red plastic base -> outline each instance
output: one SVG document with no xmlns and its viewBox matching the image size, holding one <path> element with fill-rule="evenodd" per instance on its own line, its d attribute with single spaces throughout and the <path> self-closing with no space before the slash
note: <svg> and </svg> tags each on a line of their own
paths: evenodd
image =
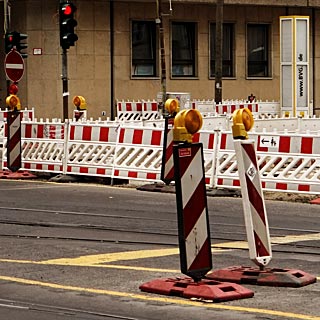
<svg viewBox="0 0 320 320">
<path fill-rule="evenodd" d="M 305 272 L 300 270 L 294 269 L 266 268 L 262 270 L 258 268 L 247 267 L 239 266 L 234 266 L 223 269 L 214 271 L 206 275 L 206 279 L 211 279 L 219 281 L 228 281 L 238 283 L 259 285 L 281 287 L 300 287 L 308 285 L 316 282 L 317 281 L 316 277 Z"/>
<path fill-rule="evenodd" d="M 196 298 L 206 300 L 211 300 L 215 302 L 227 301 L 253 297 L 254 292 L 237 284 L 204 279 L 199 282 L 194 282 L 194 280 L 188 277 L 183 278 L 170 279 L 158 279 L 142 284 L 139 288 L 143 291 L 151 293 L 189 298 Z"/>
<path fill-rule="evenodd" d="M 9 170 L 0 170 L 0 179 L 33 179 L 38 177 L 27 171 L 21 171 L 13 172 Z"/>
</svg>

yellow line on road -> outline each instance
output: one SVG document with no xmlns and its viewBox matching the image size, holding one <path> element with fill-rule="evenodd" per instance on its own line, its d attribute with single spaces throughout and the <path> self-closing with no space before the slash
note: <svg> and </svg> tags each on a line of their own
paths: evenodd
<svg viewBox="0 0 320 320">
<path fill-rule="evenodd" d="M 41 262 L 44 264 L 71 265 L 85 266 L 92 265 L 108 263 L 118 261 L 124 261 L 142 259 L 160 257 L 175 255 L 179 254 L 179 248 L 173 248 L 171 249 L 141 250 L 135 251 L 120 252 L 103 254 L 95 255 L 90 255 L 82 256 L 74 258 L 63 258 L 47 260 Z M 320 240 L 320 233 L 315 234 L 299 235 L 292 235 L 281 237 L 273 237 L 270 241 L 274 244 L 285 244 L 300 241 Z M 230 249 L 248 249 L 248 244 L 244 241 L 232 241 L 234 242 L 219 243 L 212 246 L 212 252 L 215 253 L 223 251 L 219 248 Z"/>
<path fill-rule="evenodd" d="M 75 264 L 69 264 L 71 263 L 65 264 L 59 263 L 59 264 L 40 261 L 18 260 L 4 259 L 0 259 L 0 262 L 11 263 L 23 264 L 42 265 L 55 265 L 76 266 L 83 266 L 87 267 L 104 268 L 109 269 L 130 270 L 138 271 L 153 272 L 174 273 L 179 273 L 182 271 L 180 270 L 171 269 L 159 268 L 146 267 L 134 266 L 124 265 L 102 264 L 91 264 L 89 263 L 85 265 L 83 264 L 79 265 Z"/>
<path fill-rule="evenodd" d="M 99 265 L 112 262 L 119 261 L 123 261 L 143 259 L 151 258 L 168 256 L 173 255 L 179 255 L 179 251 L 178 247 L 173 249 L 166 249 L 144 250 L 132 251 L 111 253 L 95 255 L 90 255 L 82 256 L 74 258 L 63 258 L 47 260 L 40 263 L 45 264 L 68 265 L 86 266 L 90 266 Z M 217 248 L 213 249 L 212 248 L 212 252 L 216 252 L 227 251 Z"/>
<path fill-rule="evenodd" d="M 206 303 L 188 300 L 179 299 L 145 295 L 141 294 L 130 293 L 99 289 L 80 287 L 56 284 L 57 283 L 50 283 L 13 277 L 4 276 L 0 276 L 0 280 L 18 283 L 28 285 L 35 285 L 55 289 L 59 289 L 72 291 L 92 293 L 102 295 L 108 295 L 113 296 L 130 298 L 140 300 L 164 303 L 168 303 L 188 306 L 201 307 L 224 310 L 235 311 L 247 313 L 270 315 L 281 317 L 288 319 L 317 320 L 320 320 L 319 316 L 306 315 L 280 311 L 255 308 L 244 307 L 238 306 L 232 306 L 220 304 Z"/>
<path fill-rule="evenodd" d="M 72 258 L 53 259 L 41 262 L 44 264 L 73 265 L 80 265 L 85 266 L 99 264 L 108 263 L 118 261 L 134 260 L 141 259 L 166 256 L 179 254 L 179 248 L 174 248 L 172 249 L 143 250 L 133 251 L 111 253 L 94 255 L 89 255 Z"/>
</svg>

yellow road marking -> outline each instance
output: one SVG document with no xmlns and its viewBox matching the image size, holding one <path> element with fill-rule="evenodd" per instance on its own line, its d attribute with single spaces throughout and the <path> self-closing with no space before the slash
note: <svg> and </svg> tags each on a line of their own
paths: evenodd
<svg viewBox="0 0 320 320">
<path fill-rule="evenodd" d="M 173 249 L 166 249 L 144 250 L 111 253 L 95 255 L 90 255 L 82 256 L 74 258 L 64 258 L 47 260 L 42 262 L 42 264 L 70 265 L 85 266 L 90 266 L 118 261 L 123 261 L 143 259 L 150 258 L 161 257 L 180 254 L 178 247 Z M 216 249 L 212 249 L 212 252 L 217 252 L 226 251 L 218 248 L 214 248 Z"/>
<path fill-rule="evenodd" d="M 88 264 L 92 265 L 97 264 L 108 263 L 117 261 L 132 260 L 148 258 L 159 257 L 171 255 L 175 255 L 179 254 L 179 250 L 177 247 L 172 249 L 145 250 L 132 251 L 111 253 L 106 254 L 90 255 L 73 258 L 52 259 L 46 261 L 42 261 L 42 263 L 46 264 L 79 265 L 83 265 L 87 266 Z"/>
<path fill-rule="evenodd" d="M 179 248 L 174 248 L 172 249 L 166 249 L 146 250 L 132 251 L 112 253 L 105 254 L 93 255 L 82 256 L 74 258 L 65 258 L 53 259 L 42 262 L 45 264 L 71 265 L 86 266 L 91 265 L 108 263 L 118 261 L 124 261 L 158 257 L 162 257 L 171 255 L 175 255 L 179 254 Z M 277 244 L 283 244 L 301 241 L 316 240 L 320 240 L 320 233 L 315 234 L 299 235 L 292 235 L 281 237 L 273 237 L 271 240 L 272 243 Z M 248 249 L 248 244 L 244 241 L 232 241 L 234 242 L 219 243 L 212 246 L 212 252 L 221 252 L 222 250 L 218 248 L 231 249 Z"/>
<path fill-rule="evenodd" d="M 316 320 L 320 320 L 319 316 L 306 315 L 280 311 L 246 307 L 225 305 L 221 304 L 206 303 L 188 300 L 184 300 L 180 299 L 145 295 L 141 294 L 130 293 L 99 289 L 80 287 L 66 285 L 62 285 L 54 283 L 50 283 L 20 278 L 4 276 L 0 276 L 0 280 L 19 283 L 29 285 L 35 285 L 43 287 L 73 291 L 78 291 L 97 294 L 102 295 L 107 295 L 121 297 L 125 297 L 140 300 L 174 304 L 208 308 L 215 309 L 234 311 L 258 314 L 263 314 L 276 316 L 281 317 L 288 319 Z"/>
<path fill-rule="evenodd" d="M 106 264 L 108 265 L 95 264 L 91 264 L 89 263 L 85 265 L 81 265 L 79 266 L 92 267 L 98 268 L 115 269 L 129 270 L 140 271 L 153 272 L 174 273 L 179 273 L 182 271 L 180 270 L 160 268 L 142 267 L 138 266 L 118 265 Z M 80 265 L 72 264 L 64 264 L 60 263 L 58 264 L 45 261 L 38 261 L 20 260 L 0 259 L 0 262 L 12 263 L 23 264 L 44 265 L 61 265 L 74 266 L 78 266 Z"/>
</svg>

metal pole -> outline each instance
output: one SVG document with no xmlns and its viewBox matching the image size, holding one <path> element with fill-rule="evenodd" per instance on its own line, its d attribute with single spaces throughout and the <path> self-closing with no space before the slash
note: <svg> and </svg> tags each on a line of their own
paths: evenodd
<svg viewBox="0 0 320 320">
<path fill-rule="evenodd" d="M 4 0 L 4 31 L 5 33 L 9 31 L 11 27 L 11 6 L 10 1 L 6 0 Z M 6 94 L 9 95 L 10 80 L 6 80 L 7 91 Z"/>
<path fill-rule="evenodd" d="M 161 71 L 161 77 L 160 75 L 161 81 L 161 89 L 162 97 L 161 102 L 158 109 L 162 109 L 162 112 L 164 112 L 164 106 L 166 99 L 166 70 L 165 51 L 164 30 L 163 26 L 162 17 L 162 0 L 157 0 L 157 20 L 156 20 L 159 32 L 160 51 Z"/>
<path fill-rule="evenodd" d="M 223 8 L 224 0 L 217 0 L 216 5 L 216 24 L 215 45 L 216 43 L 215 50 L 215 102 L 217 103 L 221 103 L 222 101 L 222 68 L 223 54 L 222 50 L 223 46 Z"/>
<path fill-rule="evenodd" d="M 67 56 L 67 49 L 63 49 L 62 58 L 62 76 L 63 96 L 63 120 L 64 122 L 67 118 L 68 120 L 68 99 L 69 95 L 68 86 L 68 75 Z"/>
</svg>

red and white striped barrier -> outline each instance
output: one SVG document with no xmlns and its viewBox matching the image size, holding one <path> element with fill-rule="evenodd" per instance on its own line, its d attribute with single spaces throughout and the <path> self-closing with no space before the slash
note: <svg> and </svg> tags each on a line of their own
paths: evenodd
<svg viewBox="0 0 320 320">
<path fill-rule="evenodd" d="M 38 171 L 45 171 L 59 173 L 84 174 L 145 181 L 160 181 L 160 176 L 162 164 L 162 155 L 163 127 L 151 126 L 129 126 L 125 123 L 113 121 L 105 121 L 95 122 L 91 121 L 71 122 L 69 131 L 69 123 L 32 121 L 22 121 L 22 169 Z M 254 132 L 249 134 L 250 138 L 254 140 L 257 150 L 258 164 L 260 169 L 263 189 L 270 191 L 279 191 L 320 194 L 320 185 L 318 175 L 318 169 L 320 165 L 320 137 L 318 133 L 293 134 L 274 132 Z M 204 161 L 206 184 L 211 187 L 224 188 L 236 188 L 240 187 L 234 148 L 231 132 L 218 130 L 203 130 L 193 136 L 193 142 L 202 142 L 204 151 Z M 6 145 L 6 138 L 4 142 L 2 161 L 3 169 L 7 166 Z"/>
<path fill-rule="evenodd" d="M 163 136 L 163 130 L 158 128 L 150 128 L 145 127 L 140 129 L 135 127 L 120 127 L 115 151 L 113 173 L 113 178 L 117 178 L 150 181 L 160 181 L 160 175 L 162 154 Z"/>
<path fill-rule="evenodd" d="M 128 121 L 137 120 L 141 120 L 143 107 L 143 102 L 141 101 L 136 102 L 132 101 L 118 101 L 117 104 L 117 116 L 119 120 L 124 121 L 122 120 Z"/>
<path fill-rule="evenodd" d="M 111 177 L 113 169 L 113 162 L 118 132 L 118 125 L 109 123 L 103 126 L 96 124 L 90 124 L 75 122 L 71 122 L 69 128 L 69 133 L 67 151 L 67 158 L 66 169 L 64 173 L 71 174 L 88 175 L 92 176 Z"/>
<path fill-rule="evenodd" d="M 33 107 L 30 111 L 30 109 L 25 109 L 20 111 L 21 116 L 21 120 L 25 121 L 29 120 L 33 120 L 34 118 L 34 111 Z M 0 122 L 2 121 L 6 121 L 4 120 L 7 119 L 8 115 L 8 109 L 4 110 L 0 110 Z"/>
<path fill-rule="evenodd" d="M 260 174 L 255 149 L 255 144 L 253 140 L 235 140 L 234 144 L 238 166 L 238 170 L 240 182 L 246 229 L 249 248 L 250 259 L 256 263 L 256 265 L 264 267 L 264 266 L 268 265 L 272 258 L 271 246 L 268 221 L 260 178 Z"/>
<path fill-rule="evenodd" d="M 132 121 L 149 120 L 153 120 L 161 118 L 158 108 L 158 103 L 154 100 L 152 101 L 117 101 L 117 116 L 120 121 Z"/>
<path fill-rule="evenodd" d="M 206 194 L 205 180 L 204 175 L 202 143 L 193 143 L 191 144 L 181 144 L 173 146 L 177 206 L 178 216 L 179 242 L 181 267 L 181 272 L 191 277 L 197 282 L 204 277 L 206 273 L 212 269 L 211 249 Z"/>
<path fill-rule="evenodd" d="M 61 173 L 63 172 L 63 165 L 65 150 L 64 151 L 65 139 L 65 125 L 60 122 L 55 123 L 32 121 L 23 121 L 21 125 L 22 155 L 22 168 L 28 170 Z M 3 153 L 3 167 L 7 167 L 7 154 Z M 5 146 L 7 143 L 7 139 L 5 139 Z"/>
<path fill-rule="evenodd" d="M 284 191 L 306 193 L 320 193 L 320 187 L 317 168 L 319 167 L 320 163 L 319 157 L 320 151 L 319 147 L 320 137 L 312 135 L 308 136 L 300 134 L 295 134 L 288 135 L 277 133 L 252 133 L 248 135 L 255 141 L 257 150 L 258 163 L 260 170 L 263 189 L 269 191 Z M 219 147 L 217 157 L 217 163 L 214 187 L 239 188 L 240 184 L 238 176 L 237 165 L 234 149 L 232 145 L 233 138 L 231 132 L 221 132 L 219 139 Z"/>
<path fill-rule="evenodd" d="M 204 130 L 197 133 L 193 136 L 193 143 L 197 143 L 198 142 L 203 144 L 203 155 L 204 165 L 205 179 L 206 185 L 210 186 L 212 187 L 214 183 L 214 179 L 215 170 L 214 172 L 215 165 L 215 161 L 217 146 L 218 138 L 217 140 L 217 135 L 215 132 L 211 131 L 206 131 Z"/>
</svg>

